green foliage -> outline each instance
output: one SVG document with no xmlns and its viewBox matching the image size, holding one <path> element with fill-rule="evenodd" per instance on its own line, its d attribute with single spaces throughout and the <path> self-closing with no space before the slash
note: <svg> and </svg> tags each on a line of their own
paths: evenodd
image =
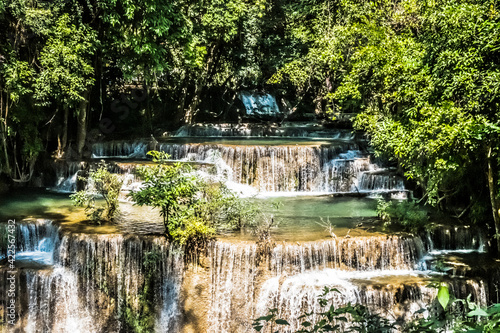
<svg viewBox="0 0 500 333">
<path fill-rule="evenodd" d="M 450 294 L 447 285 L 440 285 L 438 289 L 437 299 L 440 304 L 445 311 L 450 299 Z"/>
<path fill-rule="evenodd" d="M 248 228 L 257 236 L 259 246 L 264 246 L 264 250 L 268 246 L 270 246 L 272 241 L 271 230 L 279 225 L 280 221 L 274 217 L 274 213 L 263 213 L 261 208 L 256 206 L 254 211 L 253 209 L 254 214 L 248 224 Z M 278 211 L 283 205 L 281 201 L 271 203 L 271 207 L 272 207 L 274 211 Z"/>
<path fill-rule="evenodd" d="M 437 286 L 438 290 L 437 299 L 443 310 L 442 312 L 430 312 L 429 316 L 417 319 L 405 324 L 401 327 L 401 331 L 406 332 L 423 332 L 427 333 L 442 332 L 451 332 L 455 333 L 462 332 L 477 332 L 490 333 L 497 332 L 500 327 L 500 304 L 493 304 L 485 308 L 482 308 L 471 300 L 470 294 L 466 299 L 454 299 L 450 293 L 447 285 L 442 283 Z"/>
<path fill-rule="evenodd" d="M 132 300 L 127 300 L 124 314 L 124 320 L 128 327 L 128 331 L 140 333 L 146 333 L 154 331 L 156 316 L 156 311 L 157 305 L 155 302 L 155 278 L 161 258 L 160 253 L 152 251 L 144 254 L 144 260 L 143 264 L 144 268 L 144 280 L 142 289 L 138 296 L 140 302 L 135 302 Z M 134 308 L 131 304 L 137 304 L 139 308 Z"/>
<path fill-rule="evenodd" d="M 353 1 L 282 1 L 212 0 L 201 2 L 156 0 L 22 1 L 5 0 L 0 2 L 0 169 L 22 182 L 29 180 L 40 152 L 56 144 L 55 140 L 69 128 L 68 143 L 75 137 L 74 129 L 85 123 L 76 117 L 88 112 L 85 124 L 97 127 L 100 120 L 108 118 L 109 103 L 125 112 L 111 117 L 132 123 L 137 119 L 152 126 L 146 126 L 149 136 L 153 125 L 175 127 L 181 121 L 192 122 L 198 112 L 206 119 L 230 118 L 236 106 L 237 92 L 243 89 L 273 91 L 290 111 L 301 110 L 339 118 L 343 113 L 357 113 L 355 127 L 367 132 L 376 150 L 401 166 L 408 178 L 421 188 L 428 203 L 446 209 L 447 205 L 468 206 L 468 202 L 482 201 L 484 210 L 474 209 L 470 217 L 483 222 L 500 208 L 499 192 L 500 74 L 497 60 L 500 56 L 500 14 L 498 1 L 459 0 L 422 2 L 411 0 Z M 132 87 L 144 90 L 142 101 L 115 99 Z M 490 184 L 485 176 L 489 164 L 494 178 Z M 61 108 L 72 113 L 68 120 L 61 116 Z M 483 191 L 487 182 L 492 192 Z"/>
<path fill-rule="evenodd" d="M 424 209 L 414 202 L 408 201 L 403 202 L 379 200 L 377 204 L 377 216 L 388 225 L 392 224 L 396 224 L 402 227 L 405 231 L 412 232 L 418 231 L 425 227 L 428 220 L 427 217 L 427 213 Z"/>
<path fill-rule="evenodd" d="M 242 229 L 253 224 L 257 217 L 259 209 L 256 205 L 252 204 L 249 200 L 241 199 L 222 182 L 218 181 L 206 180 L 208 181 L 200 181 L 198 199 L 194 208 L 196 216 L 206 221 L 212 226 L 217 229 L 224 229 L 237 230 Z"/>
<path fill-rule="evenodd" d="M 91 62 L 91 58 L 96 49 L 96 33 L 85 26 L 78 27 L 71 22 L 71 17 L 67 14 L 63 14 L 57 21 L 50 33 L 48 41 L 40 53 L 40 64 L 43 70 L 37 78 L 35 86 L 35 97 L 44 105 L 50 104 L 55 99 L 60 105 L 73 106 L 84 99 L 83 94 L 95 81 L 93 77 L 94 69 Z"/>
<path fill-rule="evenodd" d="M 358 2 L 354 1 L 299 3 L 285 5 L 288 22 L 288 31 L 293 41 L 302 46 L 297 53 L 281 66 L 269 81 L 273 84 L 294 89 L 297 96 L 312 99 L 319 111 L 330 112 L 333 118 L 344 112 L 357 113 L 355 127 L 367 132 L 378 154 L 387 156 L 403 168 L 407 177 L 421 187 L 428 203 L 445 210 L 447 206 L 465 198 L 464 193 L 472 193 L 471 202 L 486 200 L 482 191 L 487 157 L 492 155 L 495 162 L 491 166 L 494 170 L 492 196 L 498 197 L 498 156 L 499 136 L 500 74 L 497 64 L 500 53 L 498 34 L 500 30 L 498 2 L 462 1 L 436 1 L 425 3 L 410 1 L 397 1 Z M 486 217 L 472 216 L 478 221 Z M 483 167 L 483 172 L 477 172 L 477 167 Z"/>
<path fill-rule="evenodd" d="M 84 208 L 87 216 L 90 220 L 96 223 L 101 223 L 101 221 L 112 221 L 118 211 L 118 201 L 119 195 L 123 181 L 119 175 L 110 173 L 105 164 L 101 164 L 97 169 L 89 172 L 88 179 L 82 179 L 88 182 L 88 186 L 87 189 L 79 191 L 72 195 L 71 198 L 75 206 Z M 96 195 L 101 196 L 104 200 L 104 205 L 96 203 Z"/>
<path fill-rule="evenodd" d="M 221 182 L 201 179 L 193 174 L 191 167 L 187 164 L 167 162 L 169 157 L 165 152 L 151 151 L 147 153 L 152 157 L 156 165 L 140 167 L 136 170 L 144 183 L 141 189 L 130 194 L 136 205 L 146 205 L 159 208 L 164 222 L 167 237 L 179 244 L 198 248 L 203 247 L 207 240 L 213 238 L 218 229 L 240 229 L 250 222 L 255 214 L 255 210 L 244 201 L 240 199 Z"/>
<path fill-rule="evenodd" d="M 191 174 L 189 165 L 180 163 L 168 164 L 168 155 L 162 152 L 151 151 L 147 154 L 151 156 L 156 165 L 138 167 L 136 171 L 143 181 L 143 186 L 140 190 L 129 193 L 136 204 L 141 206 L 146 205 L 159 208 L 165 226 L 167 237 L 173 236 L 170 231 L 183 226 L 183 222 L 189 214 L 189 210 L 196 200 L 195 195 L 198 189 L 199 184 L 195 176 Z"/>
</svg>

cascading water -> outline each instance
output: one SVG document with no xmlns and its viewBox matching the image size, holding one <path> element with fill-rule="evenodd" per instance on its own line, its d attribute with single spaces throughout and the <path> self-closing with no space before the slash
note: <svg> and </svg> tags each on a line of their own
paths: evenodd
<svg viewBox="0 0 500 333">
<path fill-rule="evenodd" d="M 370 158 L 359 150 L 356 143 L 348 141 L 325 144 L 307 145 L 251 145 L 213 144 L 204 143 L 198 144 L 156 143 L 156 149 L 167 153 L 173 160 L 188 161 L 200 163 L 216 164 L 220 170 L 220 164 L 224 165 L 224 170 L 229 170 L 230 175 L 229 180 L 233 182 L 250 186 L 263 193 L 356 193 L 365 194 L 385 192 L 406 192 L 401 178 L 383 170 L 377 173 L 378 166 L 370 162 Z M 139 141 L 132 143 L 115 141 L 101 144 L 95 144 L 93 150 L 93 158 L 138 158 L 145 159 L 147 150 L 152 149 L 145 142 Z M 129 169 L 130 174 L 134 169 Z"/>
<path fill-rule="evenodd" d="M 205 138 L 210 137 L 214 138 L 231 137 L 252 137 L 293 138 L 322 138 L 338 140 L 354 140 L 357 135 L 350 130 L 340 130 L 336 129 L 332 130 L 323 129 L 316 126 L 262 126 L 262 124 L 197 124 L 193 125 L 187 125 L 183 126 L 175 132 L 175 137 L 201 137 Z"/>
<path fill-rule="evenodd" d="M 481 249 L 485 238 L 479 233 L 468 233 L 466 227 L 428 233 L 420 237 L 382 236 L 342 238 L 297 244 L 279 243 L 264 252 L 254 243 L 236 243 L 218 241 L 209 246 L 206 256 L 207 278 L 198 287 L 206 289 L 209 297 L 196 299 L 207 307 L 205 323 L 194 331 L 221 332 L 246 332 L 251 330 L 251 320 L 266 313 L 267 309 L 277 307 L 281 318 L 287 319 L 293 329 L 299 326 L 298 315 L 306 311 L 321 311 L 317 299 L 325 286 L 337 288 L 341 293 L 328 296 L 337 307 L 350 302 L 364 304 L 375 312 L 385 309 L 395 318 L 406 319 L 433 300 L 437 290 L 427 287 L 430 280 L 429 271 L 420 265 L 428 253 L 441 250 Z M 154 311 L 154 330 L 158 332 L 176 332 L 184 330 L 182 316 L 186 296 L 182 296 L 184 258 L 162 238 L 153 236 L 99 235 L 65 233 L 52 223 L 44 220 L 18 224 L 17 233 L 19 257 L 26 262 L 35 257 L 34 252 L 47 252 L 51 259 L 42 265 L 21 265 L 20 276 L 26 307 L 21 314 L 25 332 L 111 332 L 126 331 L 141 312 L 145 282 L 152 288 Z M 461 281 L 450 280 L 450 287 L 457 297 L 464 297 L 471 293 L 475 299 L 486 305 L 489 286 L 487 282 L 464 276 Z"/>
<path fill-rule="evenodd" d="M 278 318 L 286 319 L 291 325 L 284 332 L 293 332 L 300 328 L 299 316 L 306 312 L 320 312 L 324 310 L 318 303 L 318 298 L 322 293 L 324 287 L 337 288 L 341 293 L 331 293 L 327 297 L 335 307 L 354 302 L 365 305 L 372 311 L 394 320 L 405 321 L 411 319 L 418 310 L 428 309 L 438 291 L 428 285 L 441 277 L 448 284 L 456 297 L 465 298 L 470 295 L 481 304 L 486 304 L 488 289 L 484 282 L 475 279 L 449 280 L 422 268 L 421 261 L 429 250 L 436 250 L 428 235 L 409 237 L 392 236 L 339 238 L 328 241 L 304 243 L 300 244 L 278 243 L 265 255 L 253 244 L 231 244 L 217 241 L 210 249 L 210 279 L 209 332 L 245 332 L 251 330 L 250 319 L 265 315 L 270 308 L 278 308 Z M 483 242 L 481 234 L 467 238 L 457 237 L 457 248 Z M 432 236 L 436 242 L 445 243 L 439 232 Z"/>
<path fill-rule="evenodd" d="M 186 256 L 160 236 L 142 235 L 76 233 L 65 231 L 49 221 L 19 223 L 16 230 L 19 270 L 18 277 L 23 297 L 18 329 L 29 332 L 124 332 L 133 330 L 138 323 L 149 323 L 148 330 L 159 332 L 250 332 L 253 319 L 266 314 L 269 308 L 278 308 L 278 316 L 291 322 L 290 331 L 299 327 L 298 316 L 306 311 L 322 311 L 317 299 L 325 286 L 337 288 L 341 292 L 327 295 L 336 307 L 350 302 L 366 305 L 370 311 L 401 321 L 407 320 L 422 308 L 427 308 L 435 297 L 436 290 L 428 286 L 430 281 L 440 280 L 448 283 L 455 296 L 465 298 L 469 294 L 483 305 L 494 299 L 495 288 L 500 282 L 500 271 L 488 279 L 466 264 L 486 250 L 485 235 L 466 227 L 441 227 L 422 235 L 408 236 L 385 236 L 373 233 L 368 236 L 336 237 L 299 243 L 292 239 L 263 247 L 253 242 L 222 240 L 212 242 L 205 253 L 199 255 L 199 265 L 186 265 Z M 403 180 L 392 170 L 378 167 L 349 131 L 337 131 L 337 141 L 280 141 L 196 140 L 186 143 L 176 139 L 164 143 L 155 140 L 117 141 L 95 144 L 92 153 L 93 159 L 108 158 L 115 159 L 109 167 L 111 171 L 125 175 L 124 192 L 136 189 L 141 185 L 133 172 L 138 165 L 147 165 L 146 152 L 153 149 L 164 151 L 174 160 L 188 161 L 197 165 L 197 172 L 227 180 L 229 187 L 240 193 L 279 196 L 304 194 L 347 193 L 362 196 L 393 195 L 403 197 L 407 195 Z M 255 134 L 258 128 L 190 126 L 180 130 L 178 135 L 205 135 L 210 131 L 215 136 Z M 292 133 L 305 137 L 315 131 L 279 128 L 266 132 L 278 136 Z M 60 172 L 60 178 L 70 183 L 82 166 L 76 163 Z M 58 188 L 74 191 L 74 185 L 68 186 L 61 181 Z M 2 254 L 6 253 L 4 244 L 0 244 Z M 447 273 L 446 277 L 441 268 L 444 263 Z M 0 264 L 5 263 L 5 257 L 0 257 Z M 1 272 L 5 277 L 6 271 L 0 266 Z M 297 214 L 291 210 L 283 214 Z"/>
<path fill-rule="evenodd" d="M 246 115 L 251 116 L 276 116 L 280 114 L 280 111 L 276 101 L 275 97 L 269 94 L 265 93 L 253 93 L 246 91 L 242 91 L 238 94 L 240 99 L 243 103 L 246 111 Z"/>
<path fill-rule="evenodd" d="M 101 328 L 109 325 L 121 329 L 128 320 L 133 320 L 129 313 L 140 313 L 142 307 L 140 300 L 146 284 L 150 285 L 156 308 L 156 326 L 166 330 L 175 330 L 178 319 L 178 297 L 182 272 L 182 256 L 176 253 L 174 249 L 161 238 L 127 237 L 120 235 L 106 235 L 91 237 L 87 235 L 72 235 L 63 237 L 59 251 L 56 256 L 58 263 L 72 271 L 79 271 L 78 280 L 81 293 L 86 295 L 84 301 L 90 308 L 91 313 L 100 313 L 105 322 L 101 323 Z"/>
<path fill-rule="evenodd" d="M 25 223 L 17 223 L 15 230 L 16 259 L 17 263 L 37 263 L 43 265 L 51 265 L 53 262 L 53 258 L 54 250 L 58 245 L 60 241 L 59 236 L 59 228 L 50 221 L 48 220 L 36 220 Z M 9 243 L 5 242 L 0 242 L 1 255 L 7 254 L 7 247 Z M 0 224 L 0 233 L 4 235 L 8 235 L 7 226 L 4 224 Z"/>
<path fill-rule="evenodd" d="M 180 321 L 179 294 L 182 280 L 183 264 L 182 254 L 178 252 L 161 237 L 109 235 L 63 234 L 60 228 L 55 226 L 49 221 L 36 221 L 18 224 L 16 230 L 17 252 L 16 257 L 17 279 L 21 297 L 17 304 L 25 304 L 20 310 L 20 318 L 18 325 L 25 323 L 23 330 L 27 332 L 111 332 L 126 331 L 133 329 L 134 321 L 143 320 L 141 316 L 152 313 L 154 320 L 154 330 L 160 332 L 178 331 Z M 152 298 L 149 308 L 145 310 L 141 299 L 148 296 Z M 0 267 L 2 276 L 7 276 L 7 268 Z"/>
<path fill-rule="evenodd" d="M 64 193 L 70 193 L 76 190 L 77 179 L 79 171 L 83 169 L 84 166 L 82 162 L 65 162 L 63 163 L 57 163 L 55 167 L 57 181 L 56 181 L 55 185 L 50 187 L 50 190 L 57 192 Z"/>
<path fill-rule="evenodd" d="M 99 331 L 95 324 L 96 320 L 92 313 L 86 308 L 86 304 L 82 302 L 78 290 L 77 274 L 62 267 L 56 267 L 54 268 L 34 271 L 30 270 L 25 271 L 26 279 L 26 288 L 28 292 L 28 312 L 26 315 L 27 324 L 24 331 L 28 333 L 43 332 L 72 332 L 91 333 Z"/>
</svg>

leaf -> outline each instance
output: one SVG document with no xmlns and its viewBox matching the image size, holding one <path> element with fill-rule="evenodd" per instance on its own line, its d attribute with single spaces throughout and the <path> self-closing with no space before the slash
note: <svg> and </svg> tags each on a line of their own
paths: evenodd
<svg viewBox="0 0 500 333">
<path fill-rule="evenodd" d="M 473 316 L 488 317 L 489 315 L 486 311 L 478 307 L 474 310 L 469 312 L 467 315 L 467 316 L 471 317 Z"/>
<path fill-rule="evenodd" d="M 443 309 L 447 309 L 446 308 L 449 302 L 450 296 L 448 288 L 446 285 L 441 285 L 438 290 L 438 293 L 437 298 Z"/>
<path fill-rule="evenodd" d="M 275 324 L 284 325 L 289 325 L 287 326 L 291 325 L 285 320 L 281 319 L 277 319 L 275 322 L 277 323 Z"/>
<path fill-rule="evenodd" d="M 259 322 L 263 320 L 265 321 L 268 321 L 272 319 L 272 315 L 268 315 L 266 316 L 262 316 L 254 320 Z"/>
</svg>

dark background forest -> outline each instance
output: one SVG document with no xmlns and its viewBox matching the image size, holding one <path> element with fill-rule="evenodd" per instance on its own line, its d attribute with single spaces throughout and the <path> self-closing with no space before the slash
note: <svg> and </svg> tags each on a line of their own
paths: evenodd
<svg viewBox="0 0 500 333">
<path fill-rule="evenodd" d="M 500 233 L 499 161 L 500 133 L 500 17 L 498 1 L 416 0 L 363 1 L 359 0 L 270 0 L 195 1 L 183 0 L 0 0 L 0 169 L 4 183 L 29 183 L 45 159 L 86 159 L 92 142 L 120 138 L 160 136 L 192 123 L 238 123 L 256 120 L 246 119 L 238 94 L 242 91 L 274 94 L 283 115 L 275 119 L 257 120 L 278 125 L 285 120 L 307 121 L 336 127 L 335 120 L 354 114 L 353 126 L 367 135 L 378 154 L 398 165 L 401 173 L 420 190 L 422 201 L 451 212 L 458 217 L 496 226 L 494 233 Z"/>
</svg>

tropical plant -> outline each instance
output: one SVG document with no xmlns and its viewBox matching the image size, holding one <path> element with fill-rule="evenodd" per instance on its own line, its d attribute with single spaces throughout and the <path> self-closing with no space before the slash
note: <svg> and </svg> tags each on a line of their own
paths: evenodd
<svg viewBox="0 0 500 333">
<path fill-rule="evenodd" d="M 137 168 L 136 172 L 143 181 L 143 185 L 138 191 L 133 191 L 129 194 L 136 204 L 140 206 L 146 205 L 161 209 L 159 210 L 162 217 L 166 235 L 171 238 L 175 229 L 182 227 L 183 223 L 189 216 L 196 199 L 195 195 L 199 188 L 198 179 L 191 173 L 191 169 L 189 165 L 184 163 L 169 163 L 169 155 L 163 152 L 151 151 L 147 153 L 152 159 L 155 165 L 151 166 L 141 166 Z"/>
<path fill-rule="evenodd" d="M 500 304 L 493 304 L 484 309 L 471 301 L 470 296 L 466 300 L 453 298 L 446 283 L 435 283 L 431 285 L 437 288 L 436 300 L 440 307 L 436 310 L 422 309 L 416 312 L 416 319 L 402 323 L 394 323 L 383 317 L 370 311 L 367 307 L 357 304 L 348 304 L 336 308 L 332 305 L 328 306 L 329 302 L 327 298 L 328 294 L 334 292 L 339 293 L 338 289 L 325 287 L 322 294 L 318 297 L 319 304 L 324 310 L 318 313 L 303 313 L 299 318 L 301 328 L 293 333 L 336 332 L 381 333 L 394 331 L 411 333 L 464 332 L 479 332 L 490 333 L 497 332 L 500 327 Z M 289 331 L 290 324 L 285 319 L 278 319 L 278 309 L 270 309 L 267 315 L 255 319 L 252 325 L 255 330 L 259 332 L 264 329 L 274 333 L 281 332 L 277 327 L 282 327 Z M 421 312 L 429 312 L 428 316 L 421 316 Z"/>
</svg>

